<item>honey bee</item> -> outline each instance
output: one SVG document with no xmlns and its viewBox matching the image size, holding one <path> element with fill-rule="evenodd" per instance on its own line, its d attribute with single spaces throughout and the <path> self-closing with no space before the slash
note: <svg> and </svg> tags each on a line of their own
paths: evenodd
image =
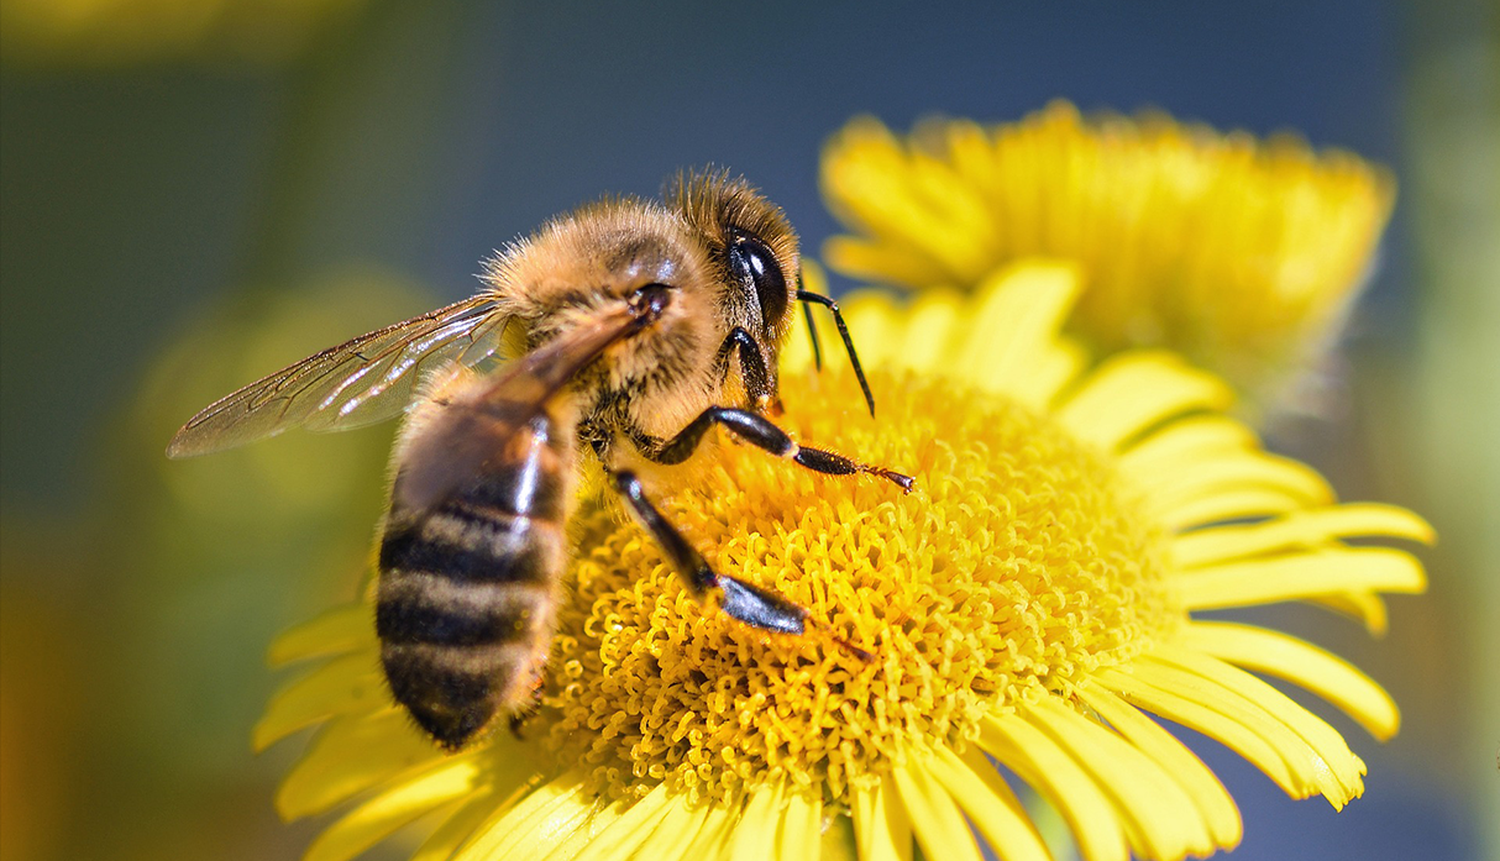
<svg viewBox="0 0 1500 861">
<path fill-rule="evenodd" d="M 440 746 L 459 750 L 506 715 L 514 722 L 534 707 L 553 636 L 555 609 L 568 556 L 564 526 L 575 508 L 581 450 L 595 458 L 632 517 L 655 538 L 693 595 L 741 622 L 768 631 L 801 634 L 808 628 L 808 610 L 768 590 L 714 570 L 649 500 L 636 470 L 683 464 L 715 424 L 745 442 L 823 474 L 880 476 L 910 491 L 911 477 L 794 441 L 769 418 L 779 413 L 778 358 L 797 300 L 831 309 L 872 415 L 875 406 L 838 307 L 830 299 L 801 289 L 798 241 L 783 212 L 742 180 L 717 172 L 687 172 L 669 184 L 663 202 L 633 198 L 608 199 L 557 218 L 488 260 L 479 294 L 318 353 L 220 399 L 189 420 L 168 445 L 174 459 L 221 450 L 299 426 L 321 431 L 345 429 L 407 413 L 394 449 L 389 507 L 380 530 L 375 618 L 384 673 L 394 697 Z"/>
</svg>

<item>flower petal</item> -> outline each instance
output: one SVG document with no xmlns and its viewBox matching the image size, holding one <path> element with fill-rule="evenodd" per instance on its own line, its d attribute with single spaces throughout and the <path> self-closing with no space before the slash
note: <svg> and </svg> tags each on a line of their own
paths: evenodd
<svg viewBox="0 0 1500 861">
<path fill-rule="evenodd" d="M 909 756 L 906 765 L 893 768 L 892 777 L 901 801 L 909 812 L 917 840 L 926 858 L 947 861 L 981 861 L 979 850 L 960 811 L 946 791 L 930 777 L 919 756 Z"/>
<path fill-rule="evenodd" d="M 661 783 L 635 802 L 616 802 L 605 809 L 604 814 L 609 820 L 577 855 L 577 861 L 588 859 L 600 861 L 627 856 L 649 836 L 677 802 L 665 783 Z"/>
<path fill-rule="evenodd" d="M 1082 856 L 1087 861 L 1127 861 L 1129 852 L 1122 822 L 1117 817 L 1110 801 L 1081 767 L 1049 737 L 1021 716 L 991 714 L 981 720 L 979 744 L 1000 763 L 1010 768 L 1045 797 L 1064 817 L 1072 830 Z"/>
<path fill-rule="evenodd" d="M 1288 763 L 1288 757 L 1268 738 L 1258 733 L 1254 720 L 1242 720 L 1238 710 L 1222 707 L 1222 699 L 1197 688 L 1176 685 L 1174 679 L 1157 679 L 1146 669 L 1138 665 L 1129 669 L 1107 668 L 1096 672 L 1094 678 L 1107 689 L 1117 694 L 1129 703 L 1195 730 L 1228 746 L 1256 766 L 1292 797 L 1305 798 L 1318 790 Z"/>
<path fill-rule="evenodd" d="M 1231 796 L 1212 772 L 1181 742 L 1144 714 L 1099 685 L 1084 685 L 1079 688 L 1079 696 L 1131 744 L 1154 760 L 1187 791 L 1208 826 L 1213 839 L 1220 847 L 1231 848 L 1239 843 L 1243 832 L 1242 820 Z"/>
<path fill-rule="evenodd" d="M 835 236 L 826 240 L 822 247 L 822 256 L 830 267 L 852 277 L 875 283 L 900 282 L 923 279 L 938 264 L 928 255 L 916 248 L 860 239 L 848 236 Z"/>
<path fill-rule="evenodd" d="M 1396 704 L 1381 687 L 1351 664 L 1311 644 L 1283 633 L 1242 624 L 1223 622 L 1193 622 L 1183 629 L 1178 640 L 1183 646 L 1248 669 L 1282 678 L 1318 694 L 1343 710 L 1380 740 L 1388 739 L 1398 730 L 1400 719 Z"/>
<path fill-rule="evenodd" d="M 542 785 L 512 804 L 493 811 L 489 819 L 478 827 L 452 857 L 452 861 L 488 861 L 503 858 L 525 844 L 544 845 L 556 836 L 577 827 L 597 808 L 591 795 L 585 791 L 583 773 L 571 770 Z"/>
<path fill-rule="evenodd" d="M 410 861 L 449 861 L 462 843 L 470 837 L 477 829 L 498 810 L 507 807 L 521 795 L 523 789 L 501 788 L 481 783 L 470 796 L 433 830 L 413 854 Z"/>
<path fill-rule="evenodd" d="M 1156 351 L 1132 351 L 1111 358 L 1100 364 L 1081 389 L 1058 408 L 1056 417 L 1079 438 L 1109 451 L 1123 447 L 1145 430 L 1170 418 L 1193 411 L 1225 408 L 1233 402 L 1232 393 L 1219 378 L 1190 367 L 1176 354 Z"/>
<path fill-rule="evenodd" d="M 306 727 L 340 714 L 369 713 L 390 705 L 390 695 L 371 655 L 362 652 L 331 660 L 281 689 L 270 700 L 262 717 L 252 732 L 253 747 L 257 752 L 262 751 L 278 740 Z"/>
<path fill-rule="evenodd" d="M 894 783 L 888 779 L 872 789 L 851 787 L 852 801 L 851 805 L 855 826 L 855 832 L 859 861 L 913 861 L 913 844 L 910 818 L 901 804 Z"/>
<path fill-rule="evenodd" d="M 401 783 L 356 807 L 320 834 L 307 851 L 303 861 L 348 861 L 421 816 L 474 791 L 479 784 L 482 771 L 473 753 L 445 759 L 434 768 Z"/>
<path fill-rule="evenodd" d="M 899 340 L 882 359 L 918 374 L 936 374 L 947 371 L 953 347 L 952 332 L 961 325 L 960 314 L 967 310 L 967 303 L 956 290 L 934 289 L 917 295 L 903 311 L 904 324 Z"/>
<path fill-rule="evenodd" d="M 1180 536 L 1174 540 L 1171 551 L 1174 568 L 1185 569 L 1300 548 L 1320 547 L 1333 540 L 1359 536 L 1374 536 L 1432 543 L 1433 531 L 1425 521 L 1411 512 L 1395 506 L 1366 503 L 1341 505 L 1295 512 L 1264 522 L 1240 526 L 1222 526 Z"/>
<path fill-rule="evenodd" d="M 1360 621 L 1373 636 L 1384 636 L 1388 627 L 1388 613 L 1385 601 L 1379 594 L 1372 591 L 1355 590 L 1312 596 L 1302 599 L 1307 603 L 1318 605 Z"/>
<path fill-rule="evenodd" d="M 1049 861 L 1050 857 L 1046 845 L 1026 811 L 999 773 L 977 750 L 972 749 L 962 757 L 943 745 L 923 766 L 961 808 L 997 855 L 1007 861 Z"/>
<path fill-rule="evenodd" d="M 1180 523 L 1183 510 L 1205 502 L 1212 502 L 1232 493 L 1265 489 L 1278 494 L 1300 507 L 1330 504 L 1333 500 L 1332 490 L 1316 471 L 1299 462 L 1262 453 L 1232 453 L 1185 469 L 1180 466 L 1163 474 L 1149 487 L 1149 505 L 1164 519 Z"/>
<path fill-rule="evenodd" d="M 685 853 L 703 831 L 711 808 L 705 804 L 692 805 L 679 796 L 674 803 L 667 805 L 665 812 L 654 829 L 647 835 L 643 836 L 637 844 L 624 849 L 616 857 L 660 858 L 668 859 L 692 857 Z"/>
<path fill-rule="evenodd" d="M 783 784 L 776 782 L 750 793 L 741 820 L 734 833 L 730 856 L 733 861 L 755 861 L 775 857 L 777 845 L 776 841 L 781 817 L 780 811 L 783 792 Z"/>
<path fill-rule="evenodd" d="M 692 844 L 680 857 L 691 859 L 727 857 L 735 829 L 742 826 L 739 815 L 743 805 L 725 805 L 715 804 L 710 806 L 701 830 Z"/>
<path fill-rule="evenodd" d="M 340 803 L 400 773 L 444 758 L 444 754 L 429 740 L 413 729 L 406 714 L 393 708 L 366 715 L 360 714 L 345 716 L 332 721 L 319 732 L 280 785 L 276 797 L 276 808 L 281 818 L 289 820 L 325 812 Z"/>
<path fill-rule="evenodd" d="M 984 390 L 1003 392 L 1035 407 L 1049 402 L 1066 379 L 1049 381 L 1049 387 L 1039 391 L 1030 391 L 1035 382 L 1034 372 L 1045 365 L 1049 354 L 1055 352 L 1056 333 L 1081 291 L 1080 275 L 1075 267 L 1061 262 L 1030 260 L 1007 266 L 986 277 L 974 302 L 967 307 L 962 332 L 966 333 L 948 364 L 952 374 Z"/>
<path fill-rule="evenodd" d="M 1161 766 L 1110 730 L 1076 712 L 1057 697 L 1044 697 L 1026 709 L 1025 715 L 1073 758 L 1111 799 L 1120 816 L 1128 823 L 1138 855 L 1157 859 L 1178 859 L 1190 854 L 1205 855 L 1219 848 L 1189 795 Z"/>
<path fill-rule="evenodd" d="M 822 799 L 820 794 L 815 795 L 804 791 L 793 791 L 788 794 L 781 822 L 778 858 L 797 859 L 816 855 L 821 841 Z"/>
<path fill-rule="evenodd" d="M 374 640 L 374 623 L 370 607 L 364 604 L 350 604 L 332 608 L 279 634 L 273 641 L 268 651 L 267 660 L 274 667 L 310 658 L 329 656 L 351 652 L 366 646 Z"/>
<path fill-rule="evenodd" d="M 1226 454 L 1253 450 L 1259 445 L 1256 437 L 1245 424 L 1221 414 L 1202 414 L 1184 417 L 1141 439 L 1121 452 L 1118 457 L 1117 469 L 1139 487 L 1149 487 L 1165 473 L 1191 467 Z"/>
<path fill-rule="evenodd" d="M 1282 514 L 1305 507 L 1306 499 L 1281 489 L 1268 487 L 1250 487 L 1207 494 L 1189 502 L 1182 503 L 1169 510 L 1156 511 L 1156 518 L 1163 526 L 1175 530 L 1184 530 L 1229 520 L 1266 517 Z"/>
<path fill-rule="evenodd" d="M 1215 684 L 1247 704 L 1259 709 L 1280 723 L 1302 740 L 1315 757 L 1318 769 L 1327 773 L 1318 775 L 1323 794 L 1337 809 L 1362 793 L 1365 765 L 1348 747 L 1342 736 L 1324 721 L 1264 681 L 1247 672 L 1215 658 L 1172 644 L 1163 644 L 1146 659 L 1161 662 Z"/>
<path fill-rule="evenodd" d="M 1177 574 L 1169 580 L 1170 587 L 1185 607 L 1191 610 L 1217 609 L 1312 597 L 1322 594 L 1360 590 L 1411 593 L 1423 591 L 1426 582 L 1421 563 L 1408 553 L 1388 548 L 1359 547 L 1323 550 L 1208 566 Z"/>
</svg>

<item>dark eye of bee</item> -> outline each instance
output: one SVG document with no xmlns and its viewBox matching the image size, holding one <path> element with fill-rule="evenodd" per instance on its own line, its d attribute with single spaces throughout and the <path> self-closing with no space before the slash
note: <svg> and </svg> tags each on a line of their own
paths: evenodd
<svg viewBox="0 0 1500 861">
<path fill-rule="evenodd" d="M 747 287 L 754 286 L 762 311 L 762 319 L 766 326 L 774 326 L 786 312 L 788 297 L 787 281 L 771 250 L 759 240 L 751 236 L 738 234 L 731 241 L 728 251 L 729 268 L 734 277 Z"/>
</svg>

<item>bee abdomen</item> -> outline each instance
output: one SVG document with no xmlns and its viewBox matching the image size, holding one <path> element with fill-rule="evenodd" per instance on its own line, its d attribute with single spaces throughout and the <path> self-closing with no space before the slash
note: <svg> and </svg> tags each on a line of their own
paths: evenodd
<svg viewBox="0 0 1500 861">
<path fill-rule="evenodd" d="M 533 633 L 531 619 L 551 603 L 550 591 L 545 586 L 530 584 L 462 583 L 443 576 L 420 572 L 394 572 L 381 583 L 377 605 L 377 633 L 384 644 L 425 643 L 452 646 L 468 646 L 531 641 Z"/>
<path fill-rule="evenodd" d="M 382 662 L 394 696 L 404 705 L 419 725 L 445 747 L 454 751 L 464 745 L 475 733 L 489 725 L 499 711 L 535 685 L 539 668 L 536 650 L 530 643 L 506 643 L 459 647 L 420 642 L 386 643 L 382 647 Z"/>
<path fill-rule="evenodd" d="M 463 494 L 416 521 L 392 520 L 382 538 L 376 620 L 385 673 L 395 698 L 408 709 L 418 724 L 446 748 L 457 749 L 500 714 L 527 704 L 547 658 L 557 579 L 565 563 L 565 538 L 560 523 L 507 511 L 475 500 L 475 494 Z"/>
<path fill-rule="evenodd" d="M 414 524 L 391 524 L 382 539 L 379 564 L 384 579 L 397 574 L 422 573 L 460 584 L 548 582 L 555 577 L 563 561 L 563 538 L 560 524 L 455 500 Z"/>
</svg>

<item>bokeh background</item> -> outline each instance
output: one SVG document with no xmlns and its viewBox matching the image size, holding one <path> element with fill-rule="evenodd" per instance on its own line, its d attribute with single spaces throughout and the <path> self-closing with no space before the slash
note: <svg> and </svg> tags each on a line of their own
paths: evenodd
<svg viewBox="0 0 1500 861">
<path fill-rule="evenodd" d="M 819 145 L 853 113 L 872 112 L 898 129 L 933 113 L 1006 121 L 1064 96 L 1085 109 L 1160 107 L 1180 117 L 1261 134 L 1293 128 L 1318 146 L 1343 146 L 1394 168 L 1401 192 L 1378 272 L 1354 317 L 1321 417 L 1280 425 L 1271 443 L 1324 469 L 1344 498 L 1397 501 L 1430 516 L 1442 539 L 1430 553 L 1431 593 L 1392 601 L 1391 634 L 1372 641 L 1354 623 L 1309 609 L 1278 609 L 1275 622 L 1350 657 L 1391 689 L 1406 714 L 1401 735 L 1381 746 L 1321 705 L 1370 765 L 1367 795 L 1337 815 L 1322 801 L 1292 802 L 1234 755 L 1199 739 L 1196 746 L 1243 806 L 1247 835 L 1235 859 L 1500 859 L 1500 445 L 1500 14 L 1491 0 L 1313 0 L 1299 3 L 809 4 L 398 2 L 391 0 L 3 0 L 0 4 L 0 363 L 0 851 L 6 859 L 267 859 L 296 857 L 318 823 L 280 824 L 270 801 L 296 743 L 253 756 L 249 731 L 277 680 L 262 660 L 274 632 L 355 591 L 378 512 L 389 426 L 330 437 L 296 435 L 196 462 L 167 462 L 162 449 L 178 423 L 214 397 L 313 350 L 472 292 L 479 258 L 549 216 L 609 191 L 650 194 L 679 166 L 715 162 L 745 173 L 788 210 L 812 250 L 837 229 L 816 195 Z"/>
</svg>

